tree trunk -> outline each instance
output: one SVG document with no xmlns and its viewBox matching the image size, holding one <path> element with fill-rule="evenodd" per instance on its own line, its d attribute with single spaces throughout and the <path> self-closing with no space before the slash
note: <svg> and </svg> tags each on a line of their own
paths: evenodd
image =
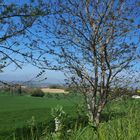
<svg viewBox="0 0 140 140">
<path fill-rule="evenodd" d="M 90 100 L 87 100 L 87 105 L 88 112 L 89 122 L 92 123 L 93 123 L 94 119 L 93 112 L 92 111 L 90 102 L 88 102 Z"/>
<path fill-rule="evenodd" d="M 87 99 L 87 105 L 89 118 L 89 122 L 95 127 L 99 127 L 98 126 L 100 122 L 100 118 L 101 112 L 104 106 L 100 105 L 96 105 L 94 98 L 93 100 L 89 99 Z"/>
<path fill-rule="evenodd" d="M 99 127 L 98 126 L 100 122 L 100 118 L 102 109 L 102 106 L 98 106 L 97 108 L 97 112 L 96 112 L 94 120 L 95 121 L 94 124 L 95 122 L 95 127 Z"/>
<path fill-rule="evenodd" d="M 101 112 L 94 113 L 97 111 L 93 110 L 90 109 L 88 112 L 89 114 L 89 121 L 94 127 L 98 127 L 98 126 L 100 122 L 100 116 Z"/>
</svg>

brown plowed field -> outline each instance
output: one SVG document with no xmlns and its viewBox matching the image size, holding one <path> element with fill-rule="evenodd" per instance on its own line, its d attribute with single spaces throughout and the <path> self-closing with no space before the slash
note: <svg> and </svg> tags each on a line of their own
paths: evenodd
<svg viewBox="0 0 140 140">
<path fill-rule="evenodd" d="M 63 89 L 56 89 L 46 88 L 42 88 L 41 90 L 46 93 L 69 93 Z"/>
</svg>

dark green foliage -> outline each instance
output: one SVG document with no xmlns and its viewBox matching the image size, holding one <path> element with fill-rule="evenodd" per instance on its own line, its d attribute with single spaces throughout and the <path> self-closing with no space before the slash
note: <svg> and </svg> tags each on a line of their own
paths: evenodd
<svg viewBox="0 0 140 140">
<path fill-rule="evenodd" d="M 33 89 L 31 91 L 31 96 L 36 97 L 44 97 L 45 94 L 44 93 L 41 89 L 37 88 Z"/>
<path fill-rule="evenodd" d="M 51 89 L 64 89 L 64 86 L 62 85 L 57 84 L 53 84 L 48 87 Z"/>
</svg>

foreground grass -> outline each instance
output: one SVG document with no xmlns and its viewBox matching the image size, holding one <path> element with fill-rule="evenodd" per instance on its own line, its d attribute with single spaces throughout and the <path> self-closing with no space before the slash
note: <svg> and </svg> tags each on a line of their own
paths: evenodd
<svg viewBox="0 0 140 140">
<path fill-rule="evenodd" d="M 110 104 L 110 119 L 106 122 L 102 122 L 99 126 L 99 128 L 95 131 L 92 127 L 88 126 L 84 128 L 81 128 L 77 130 L 74 130 L 68 138 L 70 140 L 140 140 L 140 101 L 132 100 L 127 100 L 125 101 L 121 101 L 115 102 Z M 124 115 L 117 115 L 118 114 L 122 114 L 122 111 Z M 114 115 L 115 112 L 116 115 Z M 112 111 L 112 115 L 111 113 Z M 45 139 L 47 139 L 46 137 Z"/>
<path fill-rule="evenodd" d="M 31 117 L 34 116 L 35 118 L 35 123 L 43 122 L 47 120 L 51 120 L 51 114 L 50 116 L 51 109 L 59 105 L 63 106 L 65 112 L 72 116 L 76 116 L 76 104 L 78 104 L 81 99 L 79 96 L 65 96 L 65 95 L 58 97 L 59 96 L 54 96 L 42 98 L 36 98 L 24 96 L 17 96 L 1 95 L 0 98 L 0 140 L 6 140 L 4 139 L 11 140 L 140 140 L 140 100 L 129 99 L 125 100 L 121 100 L 115 101 L 108 103 L 102 114 L 102 119 L 98 129 L 96 130 L 91 127 L 92 126 L 87 125 L 83 126 L 79 125 L 69 130 L 69 128 L 63 130 L 62 132 L 56 133 L 51 132 L 46 129 L 40 129 L 37 125 L 37 131 L 33 131 L 30 127 L 28 130 L 23 131 L 22 129 L 18 132 L 20 136 L 18 139 L 15 132 L 18 128 L 22 128 L 27 125 Z M 30 137 L 26 137 L 26 133 L 31 133 Z M 75 123 L 77 122 L 73 122 L 69 118 L 68 122 Z M 52 123 L 48 124 L 53 127 Z"/>
<path fill-rule="evenodd" d="M 140 140 L 140 101 L 138 100 L 126 99 L 128 100 L 114 101 L 112 102 L 107 105 L 102 115 L 102 121 L 100 124 L 98 129 L 96 131 L 93 127 L 89 126 L 89 125 L 83 128 L 83 127 L 76 128 L 72 130 L 71 131 L 70 133 L 66 132 L 67 133 L 63 132 L 49 134 L 39 139 L 44 140 L 89 140 Z"/>
<path fill-rule="evenodd" d="M 0 94 L 0 140 L 6 139 L 7 137 L 8 136 L 12 134 L 17 128 L 22 128 L 27 125 L 28 125 L 28 121 L 30 120 L 32 116 L 34 116 L 37 123 L 42 122 L 48 120 L 50 120 L 51 114 L 51 108 L 53 108 L 57 106 L 57 105 L 61 105 L 63 106 L 65 111 L 68 113 L 74 112 L 75 107 L 78 99 L 75 97 L 66 97 L 60 98 L 56 97 L 46 98 L 48 97 L 40 98 L 24 96 L 12 96 L 4 94 Z"/>
</svg>

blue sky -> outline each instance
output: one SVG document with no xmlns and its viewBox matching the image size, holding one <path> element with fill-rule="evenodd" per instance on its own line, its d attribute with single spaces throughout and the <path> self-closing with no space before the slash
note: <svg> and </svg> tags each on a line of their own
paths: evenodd
<svg viewBox="0 0 140 140">
<path fill-rule="evenodd" d="M 0 80 L 9 81 L 27 81 L 31 79 L 37 75 L 40 71 L 38 68 L 26 63 L 22 68 L 23 69 L 17 69 L 16 70 L 15 65 L 12 64 L 5 68 L 1 74 L 0 72 Z M 47 77 L 47 80 L 43 82 L 52 83 L 63 83 L 64 81 L 64 74 L 62 72 L 51 71 L 46 70 L 46 73 L 44 74 L 42 78 Z M 5 0 L 6 5 L 7 4 L 12 3 L 22 4 L 27 2 L 28 4 L 29 0 Z M 13 53 L 13 56 L 10 57 L 16 58 L 15 57 L 20 59 L 20 56 L 15 56 Z M 17 38 L 20 40 L 23 38 Z M 21 47 L 22 49 L 22 44 Z"/>
<path fill-rule="evenodd" d="M 11 65 L 6 68 L 5 68 L 3 73 L 0 73 L 0 78 L 1 80 L 10 81 L 27 81 L 36 76 L 40 71 L 40 70 L 35 67 L 31 66 L 33 65 L 28 64 L 27 66 L 27 64 L 21 69 L 19 69 L 15 70 L 15 66 L 13 65 Z M 64 79 L 64 74 L 62 72 L 50 71 L 47 70 L 45 75 L 43 76 L 49 78 L 46 81 L 46 82 L 51 83 L 63 83 Z M 24 0 L 7 0 L 6 2 L 10 1 L 11 2 L 13 1 L 17 3 L 21 3 L 28 2 L 28 0 L 22 1 Z M 135 20 L 139 22 L 139 19 Z M 138 63 L 137 67 L 139 65 Z"/>
<path fill-rule="evenodd" d="M 15 66 L 14 65 L 10 65 L 10 66 L 4 69 L 4 72 L 0 73 L 0 79 L 6 81 L 26 81 L 30 80 L 37 75 L 40 71 L 39 69 L 29 64 L 25 66 L 24 65 L 22 69 L 15 69 Z M 57 71 L 52 71 L 46 70 L 45 74 L 41 77 L 42 79 L 46 77 L 48 77 L 46 78 L 48 79 L 43 82 L 50 83 L 59 83 L 57 84 L 61 83 L 60 84 L 64 83 L 64 80 L 65 78 L 63 73 L 59 71 L 55 72 Z"/>
</svg>

